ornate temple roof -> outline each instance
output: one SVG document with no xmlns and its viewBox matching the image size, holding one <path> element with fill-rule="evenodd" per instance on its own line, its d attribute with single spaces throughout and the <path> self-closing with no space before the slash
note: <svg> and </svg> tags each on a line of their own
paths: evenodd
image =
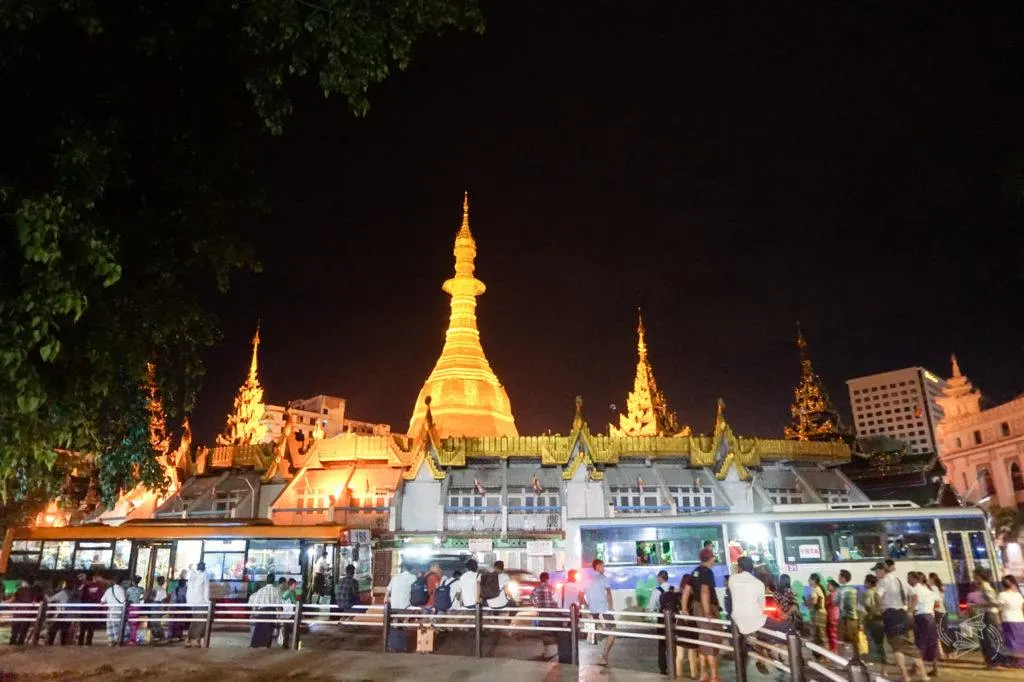
<svg viewBox="0 0 1024 682">
<path fill-rule="evenodd" d="M 619 414 L 619 426 L 609 425 L 610 436 L 671 436 L 689 434 L 689 427 L 680 428 L 676 414 L 669 410 L 666 399 L 657 386 L 652 367 L 648 357 L 645 328 L 642 316 L 638 311 L 638 360 L 635 374 L 633 390 L 627 396 L 627 414 Z"/>
<path fill-rule="evenodd" d="M 216 438 L 217 445 L 248 445 L 264 442 L 268 426 L 263 422 L 265 407 L 263 402 L 264 390 L 259 381 L 258 374 L 258 349 L 260 342 L 258 325 L 252 341 L 252 354 L 248 376 L 239 389 L 234 400 L 234 410 L 228 417 L 224 433 Z"/>
<path fill-rule="evenodd" d="M 427 411 L 426 397 L 431 397 L 431 410 L 437 435 L 441 438 L 452 436 L 518 436 L 507 392 L 491 368 L 482 348 L 476 317 L 476 298 L 485 292 L 485 284 L 474 276 L 476 244 L 470 230 L 468 194 L 464 197 L 462 223 L 454 243 L 455 275 L 444 283 L 443 290 L 451 296 L 450 320 L 441 354 L 417 397 L 409 429 L 410 437 L 419 432 Z"/>
</svg>

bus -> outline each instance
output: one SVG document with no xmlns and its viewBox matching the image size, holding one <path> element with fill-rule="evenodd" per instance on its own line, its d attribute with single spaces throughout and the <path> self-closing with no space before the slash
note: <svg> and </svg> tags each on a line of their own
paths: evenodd
<svg viewBox="0 0 1024 682">
<path fill-rule="evenodd" d="M 668 518 L 645 516 L 569 520 L 566 527 L 567 547 L 571 565 L 580 565 L 586 570 L 594 559 L 603 559 L 618 604 L 644 606 L 656 582 L 657 571 L 667 570 L 671 584 L 678 585 L 682 577 L 696 568 L 701 548 L 709 541 L 718 559 L 713 569 L 721 592 L 738 556 L 749 555 L 758 569 L 776 577 L 788 573 L 799 596 L 811 574 L 818 573 L 823 581 L 837 578 L 841 568 L 851 571 L 854 585 L 861 585 L 876 562 L 894 558 L 900 577 L 913 570 L 939 575 L 945 586 L 947 607 L 951 617 L 964 609 L 974 570 L 985 567 L 999 574 L 993 542 L 983 511 L 972 507 L 944 508 L 920 508 L 910 503 L 852 503 L 848 504 L 788 505 L 784 511 L 750 514 L 710 513 Z"/>
<path fill-rule="evenodd" d="M 28 578 L 49 585 L 88 571 L 119 582 L 138 574 L 146 591 L 155 586 L 157 577 L 164 577 L 169 586 L 184 570 L 204 562 L 210 581 L 210 598 L 220 601 L 243 601 L 270 572 L 278 577 L 293 578 L 299 582 L 307 599 L 311 596 L 313 566 L 323 550 L 327 551 L 329 593 L 348 563 L 355 565 L 361 591 L 370 591 L 372 579 L 372 555 L 369 530 L 359 531 L 332 525 L 302 526 L 276 526 L 269 522 L 210 521 L 202 524 L 160 521 L 136 521 L 117 526 L 94 525 L 8 529 L 0 554 L 0 572 L 9 582 Z"/>
</svg>

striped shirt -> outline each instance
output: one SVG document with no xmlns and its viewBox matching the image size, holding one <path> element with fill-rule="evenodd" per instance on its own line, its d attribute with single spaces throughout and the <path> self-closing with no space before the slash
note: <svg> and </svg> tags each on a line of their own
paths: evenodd
<svg viewBox="0 0 1024 682">
<path fill-rule="evenodd" d="M 276 585 L 268 584 L 251 595 L 248 600 L 248 603 L 254 605 L 261 605 L 282 604 L 283 602 L 280 593 Z"/>
<path fill-rule="evenodd" d="M 554 598 L 554 593 L 549 583 L 541 583 L 533 590 L 532 595 L 533 605 L 539 608 L 559 608 Z"/>
</svg>

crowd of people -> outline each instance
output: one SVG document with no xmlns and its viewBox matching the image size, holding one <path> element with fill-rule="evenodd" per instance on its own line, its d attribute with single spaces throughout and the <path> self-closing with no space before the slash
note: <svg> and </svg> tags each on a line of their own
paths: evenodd
<svg viewBox="0 0 1024 682">
<path fill-rule="evenodd" d="M 142 587 L 142 577 L 137 575 L 130 580 L 118 581 L 111 577 L 89 571 L 78 573 L 73 580 L 59 580 L 48 587 L 31 580 L 24 580 L 5 601 L 14 604 L 37 605 L 42 602 L 55 606 L 58 613 L 63 608 L 72 609 L 74 605 L 97 605 L 89 612 L 75 607 L 75 619 L 51 617 L 44 623 L 45 631 L 38 633 L 39 639 L 49 645 L 71 645 L 88 646 L 93 644 L 95 631 L 105 625 L 106 641 L 111 647 L 120 643 L 144 644 L 156 641 L 184 641 L 186 646 L 198 645 L 205 632 L 205 622 L 175 622 L 163 615 L 145 618 L 145 612 L 136 605 L 168 603 L 192 605 L 204 611 L 209 603 L 209 581 L 203 564 L 199 563 L 196 567 L 183 570 L 173 590 L 168 592 L 165 576 L 156 576 L 153 587 L 147 590 Z M 35 623 L 27 619 L 11 623 L 10 645 L 22 645 L 31 639 Z M 122 618 L 125 607 L 129 611 L 122 638 Z"/>
<path fill-rule="evenodd" d="M 895 561 L 891 559 L 875 564 L 860 590 L 851 583 L 852 577 L 847 570 L 840 571 L 839 579 L 822 582 L 820 575 L 814 573 L 809 580 L 809 592 L 804 601 L 808 616 L 806 622 L 788 576 L 782 575 L 773 590 L 781 612 L 795 629 L 802 632 L 818 645 L 837 653 L 842 641 L 865 652 L 869 661 L 885 664 L 887 643 L 903 681 L 909 680 L 911 668 L 923 679 L 937 675 L 940 661 L 952 652 L 946 651 L 956 639 L 951 632 L 944 586 L 938 574 L 909 571 L 904 580 L 897 575 Z M 968 602 L 975 627 L 967 626 L 960 641 L 966 649 L 975 635 L 987 668 L 1021 667 L 1024 656 L 1024 599 L 1013 576 L 1004 576 L 998 592 L 992 584 L 991 572 L 983 568 L 976 572 Z"/>
</svg>

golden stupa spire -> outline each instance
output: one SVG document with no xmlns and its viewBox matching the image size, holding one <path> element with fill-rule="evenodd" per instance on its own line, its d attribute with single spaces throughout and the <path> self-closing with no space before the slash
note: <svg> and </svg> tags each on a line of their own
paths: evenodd
<svg viewBox="0 0 1024 682">
<path fill-rule="evenodd" d="M 410 423 L 409 435 L 416 436 L 427 413 L 426 396 L 431 396 L 430 411 L 439 437 L 456 436 L 516 436 L 517 432 L 507 393 L 490 367 L 481 345 L 476 316 L 476 298 L 486 291 L 485 284 L 474 276 L 476 245 L 470 229 L 468 192 L 464 196 L 462 222 L 454 242 L 455 272 L 453 277 L 444 282 L 442 289 L 451 296 L 451 314 L 441 354 L 418 396 Z"/>
<path fill-rule="evenodd" d="M 837 441 L 842 439 L 843 435 L 837 411 L 831 402 L 821 379 L 814 371 L 807 343 L 797 322 L 797 344 L 799 352 L 801 368 L 801 381 L 794 390 L 794 399 L 790 409 L 792 418 L 792 423 L 784 428 L 784 437 L 788 440 L 813 441 Z"/>
<path fill-rule="evenodd" d="M 252 342 L 252 353 L 248 378 L 248 381 L 253 383 L 258 384 L 258 348 L 261 342 L 259 334 L 260 328 L 260 323 L 258 323 Z"/>
<path fill-rule="evenodd" d="M 619 426 L 609 425 L 610 435 L 615 436 L 674 436 L 689 433 L 689 427 L 680 428 L 676 414 L 668 409 L 667 402 L 657 386 L 651 364 L 648 358 L 648 348 L 646 342 L 646 329 L 643 322 L 642 311 L 638 308 L 637 344 L 638 358 L 633 389 L 627 396 L 627 412 L 619 415 Z"/>
<path fill-rule="evenodd" d="M 267 426 L 263 421 L 265 406 L 263 402 L 264 390 L 258 380 L 258 349 L 260 341 L 258 324 L 252 342 L 252 354 L 248 377 L 239 389 L 234 400 L 234 410 L 228 417 L 224 433 L 216 438 L 217 445 L 245 445 L 263 443 L 267 433 Z"/>
</svg>

